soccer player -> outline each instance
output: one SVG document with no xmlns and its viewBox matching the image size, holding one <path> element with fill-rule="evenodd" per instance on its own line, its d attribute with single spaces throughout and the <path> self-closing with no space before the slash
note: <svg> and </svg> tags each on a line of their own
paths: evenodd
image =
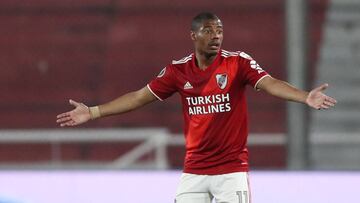
<svg viewBox="0 0 360 203">
<path fill-rule="evenodd" d="M 245 85 L 250 85 L 257 90 L 262 90 L 274 96 L 287 100 L 303 103 L 315 109 L 327 109 L 335 105 L 336 100 L 322 93 L 328 85 L 324 84 L 308 92 L 300 90 L 283 81 L 271 77 L 252 57 L 241 51 L 233 52 L 222 50 L 221 46 L 223 39 L 223 26 L 221 20 L 215 15 L 211 13 L 201 13 L 192 20 L 190 36 L 194 46 L 194 53 L 172 63 L 164 68 L 155 79 L 141 89 L 121 96 L 114 100 L 98 106 L 88 107 L 82 103 L 69 100 L 75 109 L 57 116 L 57 121 L 62 127 L 79 125 L 90 120 L 106 116 L 125 113 L 143 106 L 156 100 L 164 100 L 176 92 L 180 93 L 183 109 L 183 113 L 185 124 L 184 131 L 186 142 L 186 154 L 183 173 L 175 197 L 177 203 L 210 203 L 214 198 L 216 202 L 237 203 L 250 203 L 250 192 L 247 173 L 249 169 L 247 142 L 248 133 L 247 112 L 245 93 Z"/>
</svg>

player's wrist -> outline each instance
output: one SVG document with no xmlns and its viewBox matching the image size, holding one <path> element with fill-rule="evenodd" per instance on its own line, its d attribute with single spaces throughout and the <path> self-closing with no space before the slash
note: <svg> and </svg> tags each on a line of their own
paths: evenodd
<svg viewBox="0 0 360 203">
<path fill-rule="evenodd" d="M 94 107 L 89 107 L 89 111 L 91 120 L 93 120 L 101 117 L 101 115 L 99 106 L 92 106 Z"/>
<path fill-rule="evenodd" d="M 309 92 L 305 92 L 305 94 L 304 94 L 302 102 L 310 106 L 310 102 L 309 99 L 310 101 L 309 95 L 310 97 L 310 93 Z"/>
</svg>

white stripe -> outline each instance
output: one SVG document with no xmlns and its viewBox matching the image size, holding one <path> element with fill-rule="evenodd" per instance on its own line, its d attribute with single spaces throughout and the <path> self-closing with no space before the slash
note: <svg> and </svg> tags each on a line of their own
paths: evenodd
<svg viewBox="0 0 360 203">
<path fill-rule="evenodd" d="M 190 60 L 191 60 L 191 58 L 186 60 L 176 61 L 172 61 L 172 64 L 182 64 L 188 62 Z"/>
<path fill-rule="evenodd" d="M 236 53 L 237 54 L 230 53 L 222 52 L 222 55 L 226 57 L 227 55 L 227 57 L 232 56 L 236 56 L 240 55 Z"/>
<path fill-rule="evenodd" d="M 238 56 L 238 54 L 231 54 L 225 53 L 221 53 L 222 55 L 231 56 Z"/>
<path fill-rule="evenodd" d="M 180 64 L 185 63 L 192 59 L 193 58 L 189 58 L 185 60 L 175 61 L 173 61 L 172 64 Z"/>
<path fill-rule="evenodd" d="M 179 60 L 180 61 L 184 61 L 190 58 L 192 58 L 192 55 L 185 57 Z"/>
<path fill-rule="evenodd" d="M 192 54 L 179 60 L 173 60 L 172 63 L 175 64 L 185 63 L 190 60 L 192 59 Z"/>
<path fill-rule="evenodd" d="M 253 60 L 253 58 L 248 54 L 244 52 L 239 52 L 239 56 L 246 59 L 251 60 Z"/>
<path fill-rule="evenodd" d="M 235 56 L 239 55 L 239 52 L 231 52 L 224 50 L 221 51 L 225 54 L 231 55 L 235 55 Z"/>
<path fill-rule="evenodd" d="M 152 91 L 148 83 L 147 86 L 147 87 L 149 90 L 158 100 L 163 101 L 163 100 Z"/>
<path fill-rule="evenodd" d="M 226 58 L 234 56 L 239 56 L 237 55 L 227 55 L 223 53 L 220 55 Z"/>
<path fill-rule="evenodd" d="M 222 51 L 222 52 L 229 53 L 231 52 L 224 50 L 222 50 Z"/>
<path fill-rule="evenodd" d="M 265 75 L 258 80 L 254 86 L 254 89 L 257 91 L 261 90 L 257 88 L 258 83 L 263 79 L 266 77 L 269 77 L 267 76 L 271 77 L 271 76 L 267 74 L 268 75 Z"/>
<path fill-rule="evenodd" d="M 230 52 L 222 50 L 222 53 L 230 55 L 238 55 L 238 52 Z"/>
</svg>

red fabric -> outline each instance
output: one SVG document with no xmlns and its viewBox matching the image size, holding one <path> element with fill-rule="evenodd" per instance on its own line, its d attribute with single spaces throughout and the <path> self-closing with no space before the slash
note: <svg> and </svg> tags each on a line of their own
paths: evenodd
<svg viewBox="0 0 360 203">
<path fill-rule="evenodd" d="M 228 173 L 242 171 L 248 171 L 248 152 L 246 147 L 248 132 L 247 108 L 245 94 L 245 88 L 247 84 L 254 86 L 263 77 L 267 75 L 253 59 L 243 52 L 229 52 L 221 50 L 213 63 L 203 71 L 198 68 L 195 63 L 195 54 L 186 57 L 167 66 L 148 86 L 155 96 L 162 100 L 177 92 L 181 95 L 185 125 L 184 130 L 186 142 L 186 153 L 184 171 L 186 173 L 211 175 Z"/>
</svg>

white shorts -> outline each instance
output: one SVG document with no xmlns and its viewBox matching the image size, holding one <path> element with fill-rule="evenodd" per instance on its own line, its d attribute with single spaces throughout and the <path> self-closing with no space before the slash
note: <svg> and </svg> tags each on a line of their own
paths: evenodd
<svg viewBox="0 0 360 203">
<path fill-rule="evenodd" d="M 199 175 L 193 174 L 183 173 L 180 180 L 180 183 L 176 192 L 175 203 L 211 203 L 214 198 L 216 203 L 251 203 L 250 196 L 251 198 L 250 192 L 249 181 L 247 172 L 237 172 L 233 173 L 218 175 Z"/>
</svg>

